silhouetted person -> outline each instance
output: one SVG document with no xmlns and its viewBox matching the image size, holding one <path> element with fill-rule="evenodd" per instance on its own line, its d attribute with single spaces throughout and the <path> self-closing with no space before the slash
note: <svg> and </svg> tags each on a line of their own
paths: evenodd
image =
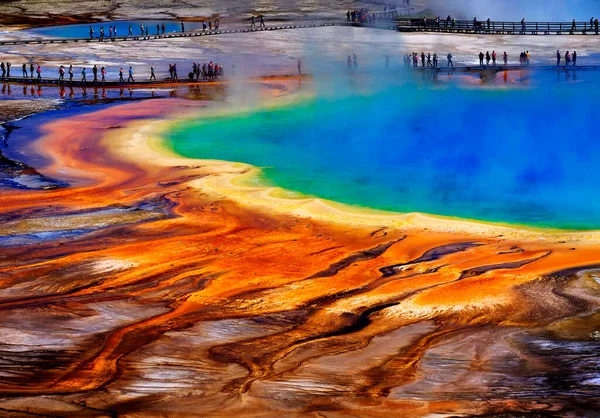
<svg viewBox="0 0 600 418">
<path fill-rule="evenodd" d="M 119 73 L 119 82 L 123 83 L 124 82 L 125 82 L 123 75 L 123 69 L 121 66 Z"/>
<path fill-rule="evenodd" d="M 557 66 L 560 66 L 561 59 L 561 55 L 559 50 L 557 50 L 556 55 L 557 62 Z"/>
<path fill-rule="evenodd" d="M 105 81 L 106 72 L 105 67 L 102 67 L 101 70 L 101 80 L 104 84 L 106 80 Z"/>
<path fill-rule="evenodd" d="M 93 38 L 94 31 L 91 25 L 89 28 L 89 33 L 90 39 L 94 39 Z"/>
<path fill-rule="evenodd" d="M 181 30 L 183 34 L 185 31 L 185 26 L 183 20 L 181 23 Z"/>
<path fill-rule="evenodd" d="M 59 68 L 59 82 L 63 82 L 64 80 L 65 71 L 63 66 L 61 65 Z"/>
<path fill-rule="evenodd" d="M 12 64 L 9 62 L 8 61 L 6 65 L 7 71 L 7 77 L 10 77 L 10 73 L 11 67 Z"/>
<path fill-rule="evenodd" d="M 41 67 L 38 63 L 37 70 L 36 69 L 37 73 L 37 79 L 41 81 L 42 77 L 41 76 Z"/>
<path fill-rule="evenodd" d="M 252 16 L 251 19 L 251 28 L 255 28 L 256 24 L 256 21 L 255 16 Z"/>
<path fill-rule="evenodd" d="M 479 57 L 480 65 L 483 66 L 484 64 L 484 56 L 483 52 L 480 52 Z"/>
<path fill-rule="evenodd" d="M 572 57 L 573 66 L 576 66 L 577 57 L 577 53 L 578 52 L 574 51 Z"/>
<path fill-rule="evenodd" d="M 302 75 L 302 63 L 301 59 L 298 59 L 297 63 L 298 73 L 300 75 Z"/>
<path fill-rule="evenodd" d="M 133 77 L 133 71 L 131 65 L 129 68 L 129 73 L 128 82 L 135 82 L 134 78 Z"/>
<path fill-rule="evenodd" d="M 508 65 L 508 56 L 506 52 L 506 50 L 503 55 L 503 57 L 504 65 Z"/>
<path fill-rule="evenodd" d="M 92 69 L 93 77 L 93 82 L 96 83 L 97 81 L 97 74 L 98 70 L 96 65 L 94 65 Z"/>
<path fill-rule="evenodd" d="M 266 30 L 266 26 L 264 20 L 264 16 L 262 15 L 260 15 L 260 28 L 265 28 Z"/>
<path fill-rule="evenodd" d="M 422 52 L 421 57 L 422 68 L 423 67 L 425 67 L 426 63 L 426 58 L 424 52 Z"/>
<path fill-rule="evenodd" d="M 86 78 L 86 70 L 85 66 L 82 70 L 81 74 L 82 76 L 81 80 L 82 82 L 86 82 L 87 81 Z"/>
<path fill-rule="evenodd" d="M 151 66 L 150 72 L 151 70 L 150 81 L 152 80 L 156 80 L 155 71 L 153 66 Z"/>
<path fill-rule="evenodd" d="M 450 67 L 454 68 L 453 63 L 453 57 L 451 53 L 450 52 L 447 56 L 447 62 L 448 60 L 447 66 Z"/>
<path fill-rule="evenodd" d="M 68 71 L 69 73 L 69 81 L 72 82 L 73 80 L 74 73 L 73 68 L 73 67 L 71 64 Z"/>
<path fill-rule="evenodd" d="M 30 78 L 33 78 L 34 74 L 34 65 L 32 61 L 30 64 Z"/>
<path fill-rule="evenodd" d="M 25 63 L 24 62 L 22 66 L 23 78 L 27 78 L 28 77 L 27 70 L 27 64 Z"/>
</svg>

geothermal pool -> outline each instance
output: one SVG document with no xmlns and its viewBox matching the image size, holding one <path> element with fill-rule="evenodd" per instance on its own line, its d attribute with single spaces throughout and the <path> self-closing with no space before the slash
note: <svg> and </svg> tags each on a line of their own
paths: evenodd
<svg viewBox="0 0 600 418">
<path fill-rule="evenodd" d="M 463 87 L 397 86 L 375 94 L 345 95 L 341 98 L 318 97 L 287 106 L 230 113 L 226 115 L 189 121 L 174 126 L 167 136 L 167 145 L 185 157 L 243 162 L 262 168 L 261 184 L 274 185 L 300 193 L 354 205 L 397 212 L 417 212 L 503 223 L 566 229 L 600 229 L 600 202 L 596 197 L 600 191 L 597 174 L 600 163 L 600 152 L 594 140 L 598 111 L 589 89 L 594 80 L 577 83 L 560 83 L 549 81 L 553 74 L 538 74 L 535 81 L 544 83 L 527 88 L 499 89 Z"/>
<path fill-rule="evenodd" d="M 109 26 L 117 27 L 117 36 L 127 36 L 129 26 L 132 26 L 133 35 L 140 35 L 140 25 L 144 25 L 144 27 L 148 27 L 149 35 L 156 35 L 156 25 L 165 24 L 165 33 L 176 32 L 181 32 L 181 21 L 169 20 L 120 20 L 118 21 L 109 21 L 86 24 L 81 24 L 43 27 L 27 30 L 35 35 L 63 38 L 84 38 L 89 37 L 89 27 L 91 26 L 94 30 L 94 38 L 98 38 L 100 33 L 100 28 L 104 26 L 105 37 L 109 37 Z M 202 29 L 202 22 L 184 22 L 186 30 Z"/>
</svg>

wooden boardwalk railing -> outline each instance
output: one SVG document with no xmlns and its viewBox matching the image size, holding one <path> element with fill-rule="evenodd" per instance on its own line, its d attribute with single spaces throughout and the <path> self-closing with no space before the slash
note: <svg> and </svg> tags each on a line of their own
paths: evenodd
<svg viewBox="0 0 600 418">
<path fill-rule="evenodd" d="M 452 20 L 454 21 L 420 18 L 396 18 L 395 23 L 398 30 L 402 32 L 434 32 L 479 34 L 502 35 L 561 35 L 565 34 L 578 35 L 598 35 L 598 29 L 595 24 L 588 22 L 526 22 L 484 21 Z"/>
</svg>

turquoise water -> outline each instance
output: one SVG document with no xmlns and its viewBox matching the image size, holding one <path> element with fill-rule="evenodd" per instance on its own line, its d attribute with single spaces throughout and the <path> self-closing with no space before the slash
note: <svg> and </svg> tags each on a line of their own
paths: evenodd
<svg viewBox="0 0 600 418">
<path fill-rule="evenodd" d="M 571 229 L 600 229 L 600 150 L 597 133 L 599 117 L 596 99 L 587 83 L 574 84 L 554 84 L 541 88 L 504 90 L 451 88 L 440 89 L 424 86 L 393 87 L 369 96 L 348 96 L 336 99 L 319 98 L 288 107 L 190 121 L 177 126 L 166 136 L 174 151 L 184 156 L 242 162 L 265 168 L 263 182 L 307 194 L 350 204 L 398 212 L 418 212 L 504 223 Z"/>
<path fill-rule="evenodd" d="M 181 22 L 172 20 L 137 20 L 133 21 L 109 21 L 97 23 L 42 27 L 28 30 L 40 36 L 46 36 L 64 38 L 88 38 L 90 25 L 94 30 L 94 38 L 99 38 L 100 28 L 104 27 L 105 38 L 109 38 L 109 26 L 117 27 L 117 36 L 122 37 L 128 35 L 128 29 L 131 24 L 133 35 L 138 37 L 141 33 L 140 25 L 147 27 L 149 35 L 156 35 L 156 24 L 160 25 L 165 24 L 165 33 L 177 32 L 181 32 Z M 202 22 L 184 22 L 186 31 L 202 28 Z"/>
</svg>

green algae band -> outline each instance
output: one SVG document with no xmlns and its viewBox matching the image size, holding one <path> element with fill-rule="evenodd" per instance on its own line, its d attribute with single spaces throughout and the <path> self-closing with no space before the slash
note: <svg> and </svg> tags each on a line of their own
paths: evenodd
<svg viewBox="0 0 600 418">
<path fill-rule="evenodd" d="M 553 83 L 540 88 L 501 90 L 462 88 L 437 89 L 402 86 L 372 95 L 331 99 L 319 98 L 286 107 L 195 120 L 176 125 L 166 138 L 175 152 L 187 157 L 244 162 L 263 168 L 263 183 L 343 203 L 397 212 L 417 212 L 494 222 L 553 228 L 584 230 L 600 229 L 599 173 L 600 153 L 595 134 L 598 111 L 588 88 L 591 81 L 574 85 Z"/>
</svg>

